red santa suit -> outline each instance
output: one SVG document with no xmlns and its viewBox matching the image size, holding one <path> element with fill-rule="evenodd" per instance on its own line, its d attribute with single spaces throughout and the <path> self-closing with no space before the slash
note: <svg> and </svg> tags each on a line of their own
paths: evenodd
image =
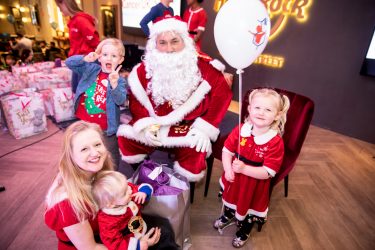
<svg viewBox="0 0 375 250">
<path fill-rule="evenodd" d="M 132 199 L 126 206 L 115 208 L 106 208 L 99 211 L 98 216 L 99 227 L 100 233 L 100 237 L 103 243 L 109 250 L 126 249 L 137 249 L 138 242 L 141 237 L 147 232 L 147 226 L 141 216 L 140 211 L 142 205 L 135 203 Z M 132 189 L 132 193 L 138 192 L 138 187 L 131 183 L 127 183 Z M 147 183 L 142 185 L 148 185 Z"/>
<path fill-rule="evenodd" d="M 254 136 L 251 134 L 252 128 L 252 124 L 246 123 L 241 126 L 240 145 L 238 140 L 239 134 L 239 127 L 237 126 L 231 133 L 225 142 L 223 150 L 233 155 L 233 157 L 237 157 L 239 151 L 240 158 L 246 165 L 250 165 L 254 167 L 261 167 L 265 168 L 269 175 L 273 178 L 279 170 L 283 159 L 284 151 L 284 145 L 281 137 L 276 130 L 271 130 L 259 136 Z M 235 217 L 239 220 L 244 220 L 247 215 L 255 215 L 259 217 L 267 217 L 268 208 L 270 193 L 269 194 L 271 178 L 261 180 L 241 174 L 235 173 L 235 178 L 233 182 L 228 182 L 225 178 L 224 173 L 220 180 L 220 183 L 223 189 L 223 201 L 224 205 L 236 211 Z"/>
<path fill-rule="evenodd" d="M 194 41 L 194 38 L 198 31 L 205 31 L 206 24 L 207 20 L 207 15 L 204 9 L 200 8 L 196 10 L 192 10 L 191 8 L 187 9 L 186 9 L 183 15 L 183 21 L 187 23 L 189 35 Z M 200 51 L 201 49 L 201 39 L 199 39 L 196 43 L 197 50 Z"/>
<path fill-rule="evenodd" d="M 150 80 L 146 78 L 145 66 L 143 63 L 136 66 L 129 76 L 128 80 L 130 88 L 129 103 L 130 111 L 133 117 L 129 125 L 121 125 L 118 130 L 119 146 L 123 161 L 130 163 L 136 163 L 140 162 L 156 148 L 148 144 L 144 136 L 143 130 L 154 124 L 160 124 L 159 137 L 163 147 L 168 148 L 175 154 L 174 170 L 185 176 L 191 181 L 197 181 L 204 177 L 206 152 L 196 152 L 195 148 L 190 148 L 192 141 L 192 137 L 186 135 L 192 127 L 204 133 L 211 141 L 215 141 L 219 133 L 218 127 L 224 116 L 230 103 L 232 96 L 231 91 L 222 73 L 213 67 L 208 60 L 198 57 L 198 66 L 202 76 L 202 80 L 199 84 L 197 88 L 185 102 L 184 104 L 175 109 L 168 103 L 157 106 L 153 102 L 151 93 L 146 92 L 147 87 Z"/>
</svg>

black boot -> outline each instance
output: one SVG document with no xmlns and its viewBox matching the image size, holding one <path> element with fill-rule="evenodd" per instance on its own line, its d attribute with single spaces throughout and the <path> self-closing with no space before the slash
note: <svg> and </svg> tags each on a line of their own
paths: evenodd
<svg viewBox="0 0 375 250">
<path fill-rule="evenodd" d="M 253 223 L 256 223 L 258 226 L 258 232 L 261 232 L 262 226 L 266 223 L 267 219 L 267 217 L 263 217 L 253 216 Z"/>
<path fill-rule="evenodd" d="M 236 233 L 236 237 L 233 239 L 232 243 L 233 247 L 238 248 L 239 248 L 245 245 L 245 244 L 250 237 L 250 233 L 253 226 L 254 225 L 253 220 L 253 216 L 251 216 L 247 215 L 245 219 L 242 221 L 238 221 L 239 230 Z"/>
</svg>

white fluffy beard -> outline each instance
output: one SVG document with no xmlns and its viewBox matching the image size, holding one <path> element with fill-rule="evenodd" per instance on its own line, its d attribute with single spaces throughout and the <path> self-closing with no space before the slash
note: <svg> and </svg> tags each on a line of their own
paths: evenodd
<svg viewBox="0 0 375 250">
<path fill-rule="evenodd" d="M 186 46 L 181 52 L 168 53 L 160 52 L 156 49 L 148 51 L 145 56 L 145 64 L 147 73 L 146 77 L 151 79 L 147 88 L 147 93 L 152 95 L 152 99 L 156 105 L 161 105 L 168 101 L 172 106 L 175 109 L 182 105 L 190 96 L 197 87 L 201 80 L 201 74 L 198 68 L 197 61 L 197 55 L 194 49 L 190 49 Z"/>
</svg>

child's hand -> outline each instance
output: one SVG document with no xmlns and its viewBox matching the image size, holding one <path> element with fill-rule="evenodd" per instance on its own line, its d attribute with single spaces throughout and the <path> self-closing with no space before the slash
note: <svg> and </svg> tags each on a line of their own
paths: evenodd
<svg viewBox="0 0 375 250">
<path fill-rule="evenodd" d="M 157 244 L 160 239 L 160 235 L 161 233 L 160 228 L 156 228 L 158 227 L 154 228 L 151 228 L 145 235 L 140 238 L 140 246 L 141 250 L 145 250 L 149 248 L 147 247 Z M 152 233 L 154 235 L 151 237 Z"/>
<path fill-rule="evenodd" d="M 92 62 L 96 61 L 99 57 L 99 55 L 95 52 L 91 52 L 83 58 L 84 60 L 84 61 L 88 62 Z"/>
<path fill-rule="evenodd" d="M 110 73 L 108 78 L 109 78 L 110 83 L 112 87 L 112 89 L 115 89 L 117 87 L 118 83 L 119 76 L 119 72 L 122 66 L 123 65 L 119 65 L 116 70 L 114 65 L 112 65 L 112 72 Z"/>
<path fill-rule="evenodd" d="M 142 204 L 144 203 L 147 196 L 146 193 L 142 192 L 138 192 L 133 194 L 132 193 L 132 198 L 134 198 L 134 201 L 138 204 Z"/>
<path fill-rule="evenodd" d="M 234 178 L 234 173 L 232 169 L 231 169 L 227 171 L 225 171 L 225 179 L 229 182 L 233 182 L 235 177 Z"/>
<path fill-rule="evenodd" d="M 245 166 L 245 164 L 240 160 L 236 158 L 233 162 L 232 164 L 232 168 L 233 172 L 238 173 L 242 173 L 242 171 Z"/>
</svg>

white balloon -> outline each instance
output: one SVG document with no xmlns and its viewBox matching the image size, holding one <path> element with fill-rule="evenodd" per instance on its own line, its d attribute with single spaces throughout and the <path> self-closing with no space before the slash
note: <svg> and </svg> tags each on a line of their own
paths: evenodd
<svg viewBox="0 0 375 250">
<path fill-rule="evenodd" d="M 248 67 L 263 51 L 268 41 L 271 25 L 269 16 L 265 7 L 260 0 L 230 0 L 224 4 L 216 16 L 214 27 L 214 35 L 216 44 L 219 51 L 227 63 L 238 70 Z"/>
</svg>

